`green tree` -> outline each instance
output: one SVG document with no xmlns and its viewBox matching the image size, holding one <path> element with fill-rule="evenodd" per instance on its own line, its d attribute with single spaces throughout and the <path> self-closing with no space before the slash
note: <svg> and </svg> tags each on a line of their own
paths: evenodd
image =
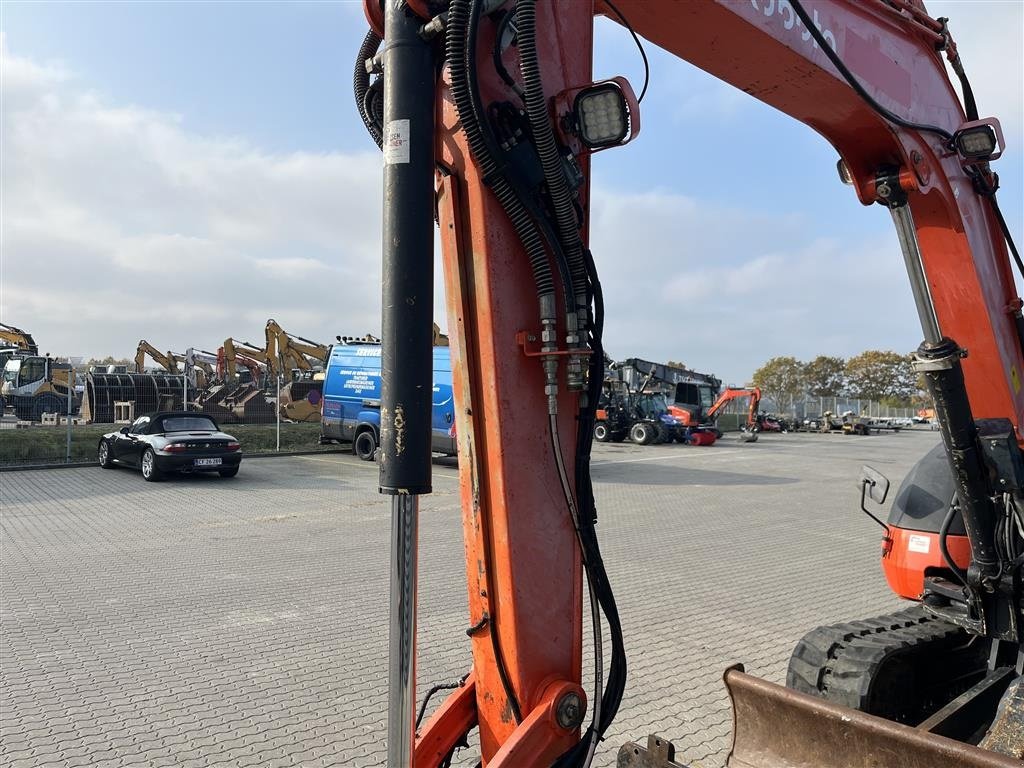
<svg viewBox="0 0 1024 768">
<path fill-rule="evenodd" d="M 804 375 L 807 393 L 815 397 L 836 397 L 844 392 L 846 381 L 846 362 L 844 358 L 820 355 L 805 365 Z"/>
<path fill-rule="evenodd" d="M 794 399 L 804 391 L 805 384 L 804 375 L 804 365 L 794 357 L 776 357 L 769 360 L 754 372 L 752 379 L 754 384 L 761 389 L 763 396 L 773 401 L 777 409 L 784 411 L 791 410 Z"/>
<path fill-rule="evenodd" d="M 918 392 L 917 376 L 913 370 L 910 356 L 890 351 L 868 350 L 848 360 L 846 366 L 846 374 L 849 391 L 855 397 L 870 400 L 907 402 Z"/>
</svg>

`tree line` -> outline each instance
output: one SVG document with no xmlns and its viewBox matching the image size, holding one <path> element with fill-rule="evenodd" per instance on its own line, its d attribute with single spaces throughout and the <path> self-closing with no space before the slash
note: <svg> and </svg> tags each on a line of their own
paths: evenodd
<svg viewBox="0 0 1024 768">
<path fill-rule="evenodd" d="M 752 382 L 761 389 L 764 397 L 772 400 L 778 408 L 790 407 L 799 397 L 844 397 L 881 402 L 893 406 L 907 406 L 923 400 L 918 376 L 912 368 L 912 356 L 891 351 L 869 350 L 848 359 L 821 355 L 808 362 L 802 362 L 794 357 L 776 357 L 769 360 L 754 372 Z"/>
</svg>

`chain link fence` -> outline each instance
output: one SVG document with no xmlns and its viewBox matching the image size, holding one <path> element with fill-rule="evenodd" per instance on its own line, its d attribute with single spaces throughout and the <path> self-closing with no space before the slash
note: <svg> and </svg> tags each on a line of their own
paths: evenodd
<svg viewBox="0 0 1024 768">
<path fill-rule="evenodd" d="M 24 418 L 24 408 L 19 416 L 13 407 L 6 408 L 0 423 L 0 468 L 77 463 L 94 461 L 101 436 L 131 425 L 137 418 L 161 411 L 186 410 L 206 413 L 214 418 L 223 430 L 238 438 L 247 454 L 325 450 L 337 450 L 337 445 L 320 445 L 320 434 L 322 382 L 311 379 L 286 382 L 241 382 L 233 384 L 216 384 L 201 390 L 186 376 L 163 373 L 89 373 L 83 377 L 71 401 L 70 416 L 66 405 Z"/>
</svg>

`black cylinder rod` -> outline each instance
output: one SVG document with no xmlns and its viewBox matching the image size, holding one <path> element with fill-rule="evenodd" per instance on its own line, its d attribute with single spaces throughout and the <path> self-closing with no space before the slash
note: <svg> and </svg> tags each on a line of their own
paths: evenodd
<svg viewBox="0 0 1024 768">
<path fill-rule="evenodd" d="M 973 586 L 979 586 L 982 580 L 993 577 L 999 570 L 999 558 L 995 545 L 997 512 L 993 503 L 986 470 L 977 439 L 977 431 L 967 394 L 960 360 L 961 350 L 954 340 L 944 338 L 936 343 L 923 342 L 917 352 L 917 370 L 923 373 L 933 399 L 937 418 L 954 480 L 963 520 L 970 544 L 972 561 L 967 576 Z"/>
<path fill-rule="evenodd" d="M 384 90 L 384 149 L 383 284 L 380 491 L 387 494 L 423 494 L 431 491 L 431 450 L 433 279 L 435 68 L 431 46 L 418 35 L 422 23 L 401 0 L 387 0 L 385 5 Z"/>
</svg>

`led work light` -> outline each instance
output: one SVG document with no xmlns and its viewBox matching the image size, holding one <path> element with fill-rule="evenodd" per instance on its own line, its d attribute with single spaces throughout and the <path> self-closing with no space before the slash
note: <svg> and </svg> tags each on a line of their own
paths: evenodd
<svg viewBox="0 0 1024 768">
<path fill-rule="evenodd" d="M 619 144 L 629 133 L 629 115 L 626 101 L 621 91 L 616 85 L 608 83 L 581 91 L 576 97 L 574 107 L 580 137 L 584 144 L 592 148 Z"/>
<path fill-rule="evenodd" d="M 986 162 L 997 159 L 1002 153 L 1004 146 L 1000 123 L 994 117 L 984 120 L 971 122 L 963 125 L 954 133 L 951 142 L 952 148 L 968 163 Z"/>
<path fill-rule="evenodd" d="M 596 150 L 623 145 L 635 138 L 639 131 L 639 106 L 631 87 L 624 78 L 617 77 L 612 79 L 563 92 L 557 100 L 562 106 L 559 110 L 563 117 L 560 127 L 564 134 L 569 134 L 589 149 Z"/>
</svg>

